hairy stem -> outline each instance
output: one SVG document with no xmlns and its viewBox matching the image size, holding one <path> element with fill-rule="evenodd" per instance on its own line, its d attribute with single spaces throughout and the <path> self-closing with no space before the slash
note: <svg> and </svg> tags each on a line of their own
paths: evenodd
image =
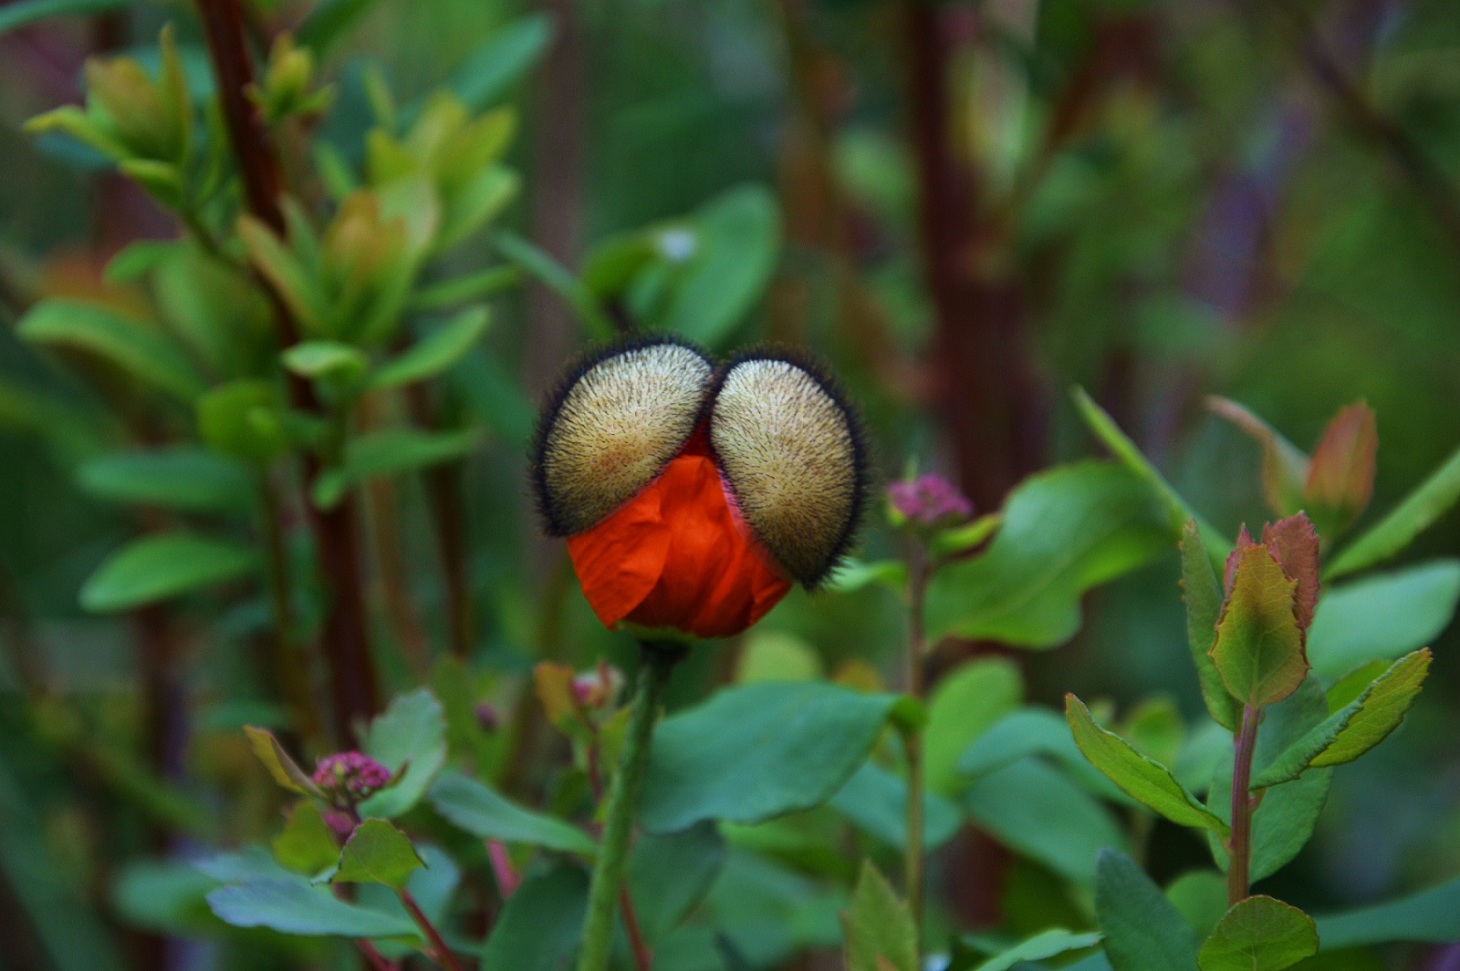
<svg viewBox="0 0 1460 971">
<path fill-rule="evenodd" d="M 909 727 L 902 733 L 907 761 L 906 845 L 904 866 L 905 894 L 914 926 L 919 953 L 921 953 L 921 923 L 925 857 L 924 838 L 924 790 L 925 786 L 922 735 L 920 728 Z M 924 611 L 927 585 L 931 570 L 925 553 L 920 546 L 915 551 L 910 565 L 909 596 L 909 632 L 906 663 L 907 693 L 920 701 L 925 693 L 924 676 L 924 658 L 926 646 Z"/>
<path fill-rule="evenodd" d="M 612 783 L 603 835 L 591 880 L 578 971 L 607 971 L 611 954 L 615 908 L 624 881 L 633 820 L 648 760 L 652 731 L 663 690 L 675 665 L 685 652 L 682 645 L 659 644 L 644 642 L 637 692 L 618 771 Z"/>
<path fill-rule="evenodd" d="M 1249 705 L 1244 708 L 1240 731 L 1234 742 L 1234 762 L 1231 799 L 1231 834 L 1228 847 L 1229 853 L 1228 885 L 1229 907 L 1249 896 L 1251 852 L 1251 821 L 1255 802 L 1249 791 L 1257 734 L 1261 713 L 1259 709 Z"/>
</svg>

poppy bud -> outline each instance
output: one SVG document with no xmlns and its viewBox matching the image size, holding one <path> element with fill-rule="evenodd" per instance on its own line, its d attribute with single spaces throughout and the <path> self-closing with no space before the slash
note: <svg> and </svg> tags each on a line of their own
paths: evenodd
<svg viewBox="0 0 1460 971">
<path fill-rule="evenodd" d="M 590 606 L 610 629 L 623 624 L 702 637 L 728 636 L 747 628 L 774 606 L 796 581 L 810 588 L 823 580 L 849 546 L 865 498 L 866 458 L 857 419 L 843 398 L 814 367 L 777 352 L 752 352 L 716 369 L 700 349 L 679 340 L 663 338 L 614 346 L 590 356 L 572 371 L 546 409 L 534 447 L 533 482 L 548 533 L 567 538 L 570 555 Z"/>
</svg>

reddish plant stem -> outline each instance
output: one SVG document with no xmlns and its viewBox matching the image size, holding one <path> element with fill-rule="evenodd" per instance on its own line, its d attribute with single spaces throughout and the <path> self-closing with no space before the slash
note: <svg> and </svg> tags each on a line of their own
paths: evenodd
<svg viewBox="0 0 1460 971">
<path fill-rule="evenodd" d="M 1228 880 L 1229 907 L 1250 896 L 1251 820 L 1256 801 L 1249 792 L 1254 754 L 1261 711 L 1249 705 L 1244 708 L 1240 731 L 1234 742 L 1234 762 L 1231 799 L 1231 834 L 1228 846 L 1229 857 Z"/>
<path fill-rule="evenodd" d="M 401 900 L 414 921 L 426 936 L 432 948 L 432 957 L 450 971 L 463 971 L 462 966 L 447 945 L 434 925 L 420 909 L 416 901 L 409 891 L 402 887 L 398 892 Z"/>
<path fill-rule="evenodd" d="M 399 965 L 386 959 L 370 940 L 361 938 L 356 941 L 358 947 L 374 971 L 399 971 Z"/>
<path fill-rule="evenodd" d="M 304 508 L 314 538 L 328 603 L 321 638 L 329 662 L 336 733 L 344 746 L 357 745 L 356 726 L 378 710 L 378 692 L 368 640 L 365 605 L 356 536 L 354 500 L 348 495 L 331 510 L 319 510 L 311 500 L 312 487 L 322 468 L 318 457 L 311 453 L 304 456 Z M 217 82 L 219 96 L 249 211 L 282 237 L 286 232 L 280 198 L 285 186 L 282 168 L 263 120 L 245 95 L 255 80 L 239 0 L 196 0 Z M 292 405 L 313 415 L 325 413 L 310 384 L 295 375 L 287 376 Z M 282 345 L 289 346 L 299 342 L 299 326 L 276 293 L 268 288 Z"/>
</svg>

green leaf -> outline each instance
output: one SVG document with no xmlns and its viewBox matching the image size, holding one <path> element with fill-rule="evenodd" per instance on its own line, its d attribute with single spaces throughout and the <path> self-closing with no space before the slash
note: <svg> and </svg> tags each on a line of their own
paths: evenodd
<svg viewBox="0 0 1460 971">
<path fill-rule="evenodd" d="M 411 429 L 391 429 L 359 436 L 348 443 L 343 464 L 320 475 L 315 482 L 312 499 L 318 507 L 328 509 L 337 504 L 351 487 L 370 478 L 414 472 L 469 455 L 480 443 L 480 433 L 475 428 L 452 432 L 423 432 Z"/>
<path fill-rule="evenodd" d="M 516 971 L 563 971 L 579 942 L 587 901 L 588 877 L 578 866 L 559 864 L 544 872 L 527 878 L 506 902 L 486 941 L 480 967 Z"/>
<path fill-rule="evenodd" d="M 359 378 L 368 369 L 369 361 L 365 354 L 351 345 L 329 340 L 307 340 L 293 345 L 282 352 L 281 359 L 285 367 L 293 373 L 309 379 L 349 383 Z"/>
<path fill-rule="evenodd" d="M 38 303 L 16 324 L 16 334 L 31 344 L 79 349 L 94 355 L 185 402 L 191 402 L 207 388 L 204 380 L 175 343 L 145 323 L 125 316 L 109 308 L 73 300 L 53 299 Z"/>
<path fill-rule="evenodd" d="M 927 621 L 930 642 L 949 634 L 1038 648 L 1052 647 L 1067 641 L 1081 626 L 1080 600 L 1085 590 L 1137 568 L 1169 547 L 1165 517 L 1145 486 L 1123 469 L 1105 462 L 1082 462 L 1060 467 L 1028 478 L 1011 494 L 1003 512 L 1003 525 L 987 549 L 974 558 L 949 565 L 935 573 L 928 592 Z"/>
<path fill-rule="evenodd" d="M 917 932 L 907 905 L 897 897 L 886 880 L 870 861 L 864 859 L 849 909 L 842 916 L 847 971 L 918 971 Z"/>
<path fill-rule="evenodd" d="M 289 449 L 290 441 L 284 423 L 283 407 L 277 390 L 269 381 L 239 380 L 220 385 L 200 398 L 195 406 L 200 438 L 213 449 L 226 455 L 261 463 L 274 459 Z"/>
<path fill-rule="evenodd" d="M 354 831 L 340 852 L 338 868 L 331 879 L 335 882 L 358 883 L 378 883 L 399 891 L 404 887 L 411 872 L 425 865 L 408 837 L 387 820 L 367 817 Z"/>
<path fill-rule="evenodd" d="M 1202 541 L 1200 531 L 1193 520 L 1188 520 L 1182 531 L 1181 554 L 1183 599 L 1186 606 L 1187 633 L 1190 652 L 1197 671 L 1203 700 L 1214 720 L 1230 731 L 1236 732 L 1240 725 L 1241 707 L 1228 691 L 1212 660 L 1210 652 L 1214 643 L 1222 605 L 1223 593 L 1212 566 L 1212 560 Z"/>
<path fill-rule="evenodd" d="M 1102 849 L 1127 846 L 1126 835 L 1107 809 L 1067 775 L 1035 758 L 1027 758 L 979 778 L 964 795 L 961 803 L 968 818 L 1002 844 L 1077 884 L 1088 886 L 1094 878 L 1097 857 Z"/>
<path fill-rule="evenodd" d="M 950 557 L 972 550 L 988 540 L 1002 524 L 1002 517 L 996 512 L 979 517 L 963 525 L 940 530 L 930 538 L 928 545 L 930 554 L 934 557 Z"/>
<path fill-rule="evenodd" d="M 116 253 L 107 263 L 104 273 L 106 281 L 114 283 L 124 283 L 140 279 L 160 264 L 168 261 L 186 244 L 178 241 L 139 240 L 128 244 Z"/>
<path fill-rule="evenodd" d="M 980 658 L 961 665 L 940 678 L 929 700 L 928 723 L 924 730 L 924 760 L 926 784 L 929 790 L 951 796 L 961 793 L 966 780 L 959 769 L 959 760 L 972 742 L 989 727 L 1019 706 L 1023 699 L 1024 687 L 1018 666 L 1006 658 Z"/>
<path fill-rule="evenodd" d="M 881 585 L 900 593 L 907 585 L 907 567 L 903 562 L 891 559 L 868 562 L 855 559 L 848 559 L 837 566 L 822 589 L 833 593 L 844 594 L 855 593 L 872 584 Z"/>
<path fill-rule="evenodd" d="M 496 267 L 477 273 L 449 279 L 418 289 L 410 301 L 411 309 L 427 311 L 440 309 L 482 299 L 520 285 L 523 278 L 522 270 L 515 266 L 508 265 Z"/>
<path fill-rule="evenodd" d="M 704 819 L 751 823 L 819 805 L 832 797 L 862 763 L 901 700 L 894 694 L 862 694 L 825 682 L 765 682 L 721 690 L 707 702 L 667 718 L 655 732 L 642 798 L 641 825 L 650 832 L 676 832 Z"/>
<path fill-rule="evenodd" d="M 481 338 L 488 326 L 489 316 L 487 308 L 478 307 L 463 311 L 436 329 L 398 356 L 383 364 L 372 373 L 367 383 L 367 389 L 377 390 L 395 387 L 423 380 L 445 372 L 458 362 Z"/>
<path fill-rule="evenodd" d="M 446 720 L 441 705 L 426 688 L 394 697 L 386 711 L 372 721 L 363 743 L 364 751 L 395 774 L 405 771 L 394 784 L 362 801 L 359 807 L 360 815 L 393 818 L 409 810 L 424 794 L 446 759 Z"/>
<path fill-rule="evenodd" d="M 115 612 L 174 597 L 202 588 L 248 576 L 257 569 L 257 556 L 253 550 L 228 541 L 182 532 L 171 532 L 148 536 L 134 541 L 113 552 L 95 569 L 82 586 L 79 599 L 84 609 L 97 613 Z"/>
<path fill-rule="evenodd" d="M 1209 869 L 1187 871 L 1170 882 L 1165 889 L 1165 895 L 1203 939 L 1211 932 L 1228 910 L 1228 891 L 1226 878 L 1220 871 Z"/>
<path fill-rule="evenodd" d="M 0 35 L 4 34 L 40 20 L 55 16 L 89 14 L 122 9 L 128 6 L 131 0 L 21 0 L 0 11 Z"/>
<path fill-rule="evenodd" d="M 1309 457 L 1270 426 L 1261 418 L 1241 404 L 1222 397 L 1213 396 L 1206 399 L 1209 410 L 1231 421 L 1259 443 L 1263 449 L 1262 475 L 1264 494 L 1269 506 L 1280 516 L 1289 516 L 1303 507 L 1302 494 L 1310 463 Z"/>
<path fill-rule="evenodd" d="M 980 735 L 961 755 L 958 769 L 966 777 L 982 776 L 1034 755 L 1044 756 L 1058 764 L 1080 781 L 1084 788 L 1109 800 L 1136 806 L 1136 802 L 1112 783 L 1088 761 L 1075 743 L 1066 719 L 1052 710 L 1039 706 L 1026 706 L 1009 713 Z"/>
<path fill-rule="evenodd" d="M 270 731 L 246 725 L 244 731 L 256 756 L 263 764 L 277 784 L 290 791 L 320 799 L 325 798 L 323 793 L 307 774 L 293 760 Z"/>
<path fill-rule="evenodd" d="M 1304 490 L 1305 503 L 1323 536 L 1337 536 L 1366 508 L 1372 496 L 1378 439 L 1375 413 L 1366 403 L 1361 402 L 1342 409 L 1330 422 L 1314 451 Z"/>
<path fill-rule="evenodd" d="M 716 825 L 710 822 L 702 822 L 681 833 L 658 836 L 647 835 L 635 843 L 629 864 L 628 883 L 645 940 L 652 948 L 667 937 L 700 903 L 720 873 L 725 859 L 725 845 Z"/>
<path fill-rule="evenodd" d="M 1254 791 L 1296 778 L 1311 766 L 1329 766 L 1351 762 L 1378 744 L 1397 728 L 1418 693 L 1428 672 L 1431 656 L 1429 649 L 1421 649 L 1397 661 L 1354 700 L 1312 729 L 1258 774 L 1251 784 Z"/>
<path fill-rule="evenodd" d="M 1252 707 L 1264 707 L 1288 697 L 1304 679 L 1309 668 L 1295 610 L 1296 583 L 1285 576 L 1281 566 L 1265 546 L 1255 545 L 1239 550 L 1235 581 L 1217 628 L 1217 637 L 1211 652 L 1212 661 L 1228 690 L 1240 701 Z"/>
<path fill-rule="evenodd" d="M 156 506 L 198 512 L 237 512 L 252 509 L 255 499 L 255 485 L 245 469 L 234 462 L 199 448 L 180 446 L 172 448 L 107 454 L 83 462 L 76 470 L 77 481 L 82 490 L 97 498 L 121 503 Z"/>
<path fill-rule="evenodd" d="M 1268 896 L 1256 895 L 1240 901 L 1230 909 L 1201 947 L 1198 957 L 1200 971 L 1280 971 L 1317 952 L 1320 942 L 1313 919 L 1297 908 Z"/>
<path fill-rule="evenodd" d="M 869 762 L 862 765 L 830 800 L 830 806 L 860 829 L 889 846 L 900 849 L 907 845 L 907 785 L 905 780 L 889 771 Z M 935 792 L 924 792 L 923 845 L 930 851 L 948 842 L 957 834 L 962 822 L 957 807 Z"/>
<path fill-rule="evenodd" d="M 976 966 L 972 971 L 1008 971 L 1023 962 L 1038 961 L 1062 955 L 1071 951 L 1082 950 L 1096 946 L 1102 939 L 1102 935 L 1096 932 L 1074 933 L 1062 928 L 1053 928 L 1041 932 L 1001 952 Z"/>
<path fill-rule="evenodd" d="M 1460 449 L 1456 449 L 1444 463 L 1379 522 L 1353 541 L 1343 546 L 1324 571 L 1324 579 L 1330 581 L 1374 565 L 1398 553 L 1453 506 L 1460 497 Z"/>
<path fill-rule="evenodd" d="M 1308 654 L 1316 674 L 1330 681 L 1373 659 L 1390 660 L 1432 642 L 1448 627 L 1460 598 L 1460 559 L 1440 559 L 1373 576 L 1330 588 L 1320 600 L 1308 638 Z"/>
<path fill-rule="evenodd" d="M 222 887 L 208 894 L 207 901 L 214 913 L 227 923 L 240 927 L 266 927 L 286 934 L 335 936 L 351 938 L 418 937 L 414 923 L 404 914 L 388 913 L 348 903 L 335 897 L 327 886 L 312 887 L 305 883 L 281 880 L 256 880 L 236 885 Z"/>
<path fill-rule="evenodd" d="M 596 849 L 594 841 L 576 827 L 553 817 L 529 811 L 512 803 L 484 784 L 455 772 L 445 772 L 429 790 L 428 798 L 438 813 L 458 827 L 481 839 L 493 839 L 508 843 L 518 843 L 592 856 Z"/>
<path fill-rule="evenodd" d="M 1397 941 L 1437 943 L 1450 943 L 1460 939 L 1460 877 L 1440 885 L 1402 898 L 1317 919 L 1318 933 L 1326 951 Z"/>
<path fill-rule="evenodd" d="M 533 14 L 518 18 L 496 30 L 453 70 L 445 85 L 472 110 L 479 111 L 495 104 L 513 83 L 535 65 L 547 47 L 553 32 L 553 20 L 544 14 Z"/>
<path fill-rule="evenodd" d="M 1090 430 L 1123 466 L 1147 484 L 1165 504 L 1173 533 L 1178 533 L 1188 521 L 1196 521 L 1204 543 L 1209 550 L 1214 552 L 1226 548 L 1226 538 L 1193 510 L 1123 432 L 1109 415 L 1082 388 L 1076 387 L 1071 393 L 1078 412 Z"/>
<path fill-rule="evenodd" d="M 1180 784 L 1165 766 L 1144 756 L 1122 738 L 1096 725 L 1087 707 L 1073 694 L 1066 694 L 1066 716 L 1077 745 L 1089 760 L 1126 793 L 1166 818 L 1180 825 L 1205 828 L 1226 837 L 1228 826 L 1208 810 Z"/>
<path fill-rule="evenodd" d="M 325 822 L 319 808 L 310 800 L 301 800 L 290 809 L 283 829 L 271 844 L 276 860 L 286 869 L 309 876 L 317 874 L 336 864 L 341 854 L 333 833 Z"/>
<path fill-rule="evenodd" d="M 1197 964 L 1198 941 L 1194 932 L 1160 890 L 1131 859 L 1118 852 L 1101 852 L 1097 868 L 1095 904 L 1099 927 L 1105 936 L 1104 951 L 1114 971 L 1191 971 Z"/>
<path fill-rule="evenodd" d="M 346 37 L 349 30 L 378 0 L 324 0 L 314 6 L 297 29 L 296 38 L 300 46 L 309 48 L 321 58 Z"/>
<path fill-rule="evenodd" d="M 615 332 L 613 324 L 591 291 L 570 271 L 549 254 L 516 234 L 503 231 L 495 234 L 497 250 L 507 259 L 554 292 L 573 310 L 589 336 L 595 340 L 608 340 Z"/>
</svg>

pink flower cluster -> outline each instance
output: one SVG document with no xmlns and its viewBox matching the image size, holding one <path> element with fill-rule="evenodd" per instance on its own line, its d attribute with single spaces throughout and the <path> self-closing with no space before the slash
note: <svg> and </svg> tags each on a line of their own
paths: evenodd
<svg viewBox="0 0 1460 971">
<path fill-rule="evenodd" d="M 379 762 L 358 751 L 350 751 L 326 756 L 318 762 L 313 781 L 323 789 L 353 800 L 363 799 L 388 784 L 391 779 L 391 772 Z"/>
<path fill-rule="evenodd" d="M 925 474 L 914 480 L 896 482 L 887 487 L 892 506 L 913 524 L 926 527 L 948 526 L 969 518 L 973 513 L 973 504 L 956 486 L 941 476 L 934 474 Z"/>
</svg>

